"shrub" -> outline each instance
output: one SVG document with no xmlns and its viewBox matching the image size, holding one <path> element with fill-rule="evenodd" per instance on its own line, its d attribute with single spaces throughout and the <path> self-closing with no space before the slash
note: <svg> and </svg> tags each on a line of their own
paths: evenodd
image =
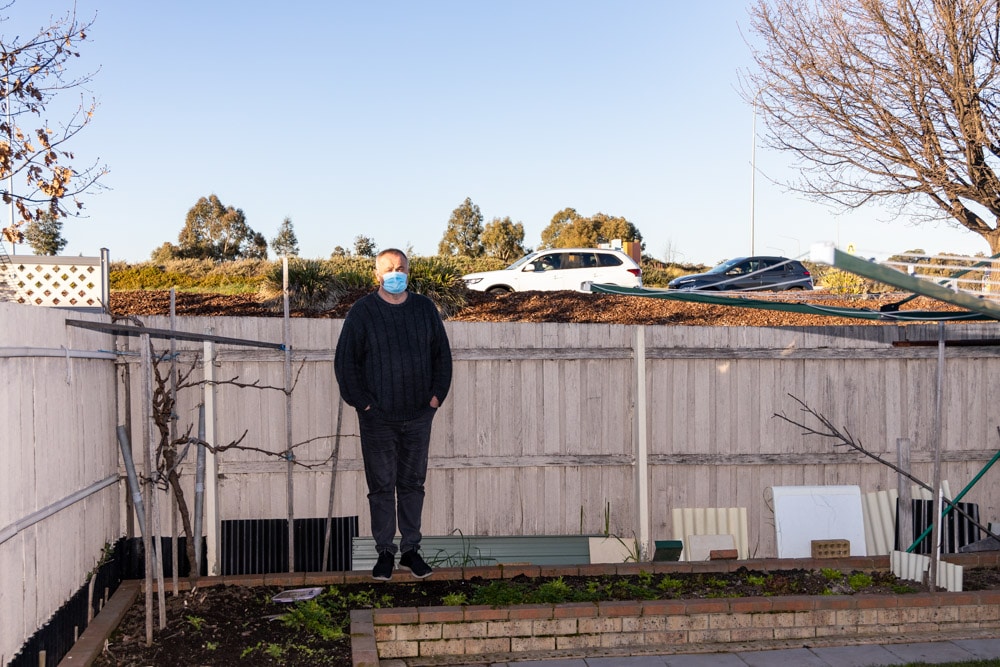
<svg viewBox="0 0 1000 667">
<path fill-rule="evenodd" d="M 465 306 L 467 291 L 462 278 L 463 274 L 453 262 L 437 257 L 417 257 L 410 261 L 410 275 L 409 279 L 410 289 L 414 292 L 426 296 L 435 302 L 443 318 L 451 316 Z"/>
<path fill-rule="evenodd" d="M 288 260 L 288 275 L 289 307 L 296 310 L 317 311 L 326 310 L 334 306 L 347 290 L 327 262 L 320 260 L 307 260 L 294 258 Z M 272 265 L 263 283 L 262 292 L 268 306 L 274 308 L 283 308 L 284 270 L 280 262 Z"/>
<path fill-rule="evenodd" d="M 855 295 L 866 294 L 875 291 L 875 283 L 872 281 L 852 273 L 833 268 L 824 273 L 820 279 L 820 284 L 833 294 Z"/>
</svg>

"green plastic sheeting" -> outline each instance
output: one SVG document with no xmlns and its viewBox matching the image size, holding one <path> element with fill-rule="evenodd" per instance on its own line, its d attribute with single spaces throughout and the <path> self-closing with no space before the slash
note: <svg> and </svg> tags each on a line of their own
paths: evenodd
<svg viewBox="0 0 1000 667">
<path fill-rule="evenodd" d="M 993 305 L 996 315 L 981 312 L 908 310 L 904 311 L 881 311 L 862 308 L 835 307 L 812 303 L 795 303 L 771 301 L 737 296 L 727 296 L 701 291 L 667 290 L 644 288 L 628 288 L 604 284 L 592 284 L 591 292 L 662 299 L 718 305 L 780 311 L 871 320 L 912 322 L 917 321 L 1000 320 L 1000 306 Z M 877 267 L 914 281 L 916 280 L 899 272 L 883 267 Z M 938 289 L 954 294 L 946 288 L 935 285 Z M 882 282 L 893 284 L 883 277 L 877 277 Z M 927 294 L 936 298 L 940 296 Z"/>
</svg>

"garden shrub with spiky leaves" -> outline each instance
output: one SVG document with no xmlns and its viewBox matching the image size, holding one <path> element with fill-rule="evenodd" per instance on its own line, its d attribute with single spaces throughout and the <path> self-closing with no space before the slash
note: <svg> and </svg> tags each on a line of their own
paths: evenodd
<svg viewBox="0 0 1000 667">
<path fill-rule="evenodd" d="M 337 275 L 328 263 L 320 260 L 310 260 L 294 258 L 288 261 L 289 308 L 296 310 L 319 312 L 333 307 L 346 291 Z M 282 263 L 278 262 L 269 271 L 263 293 L 271 307 L 283 307 L 283 294 L 284 272 Z"/>
</svg>

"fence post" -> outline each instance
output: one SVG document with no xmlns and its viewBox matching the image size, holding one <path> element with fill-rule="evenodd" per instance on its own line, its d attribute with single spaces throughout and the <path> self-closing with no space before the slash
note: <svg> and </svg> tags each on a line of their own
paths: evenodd
<svg viewBox="0 0 1000 667">
<path fill-rule="evenodd" d="M 208 575 L 220 575 L 221 546 L 219 536 L 221 523 L 218 507 L 218 481 L 217 454 L 210 448 L 206 453 L 206 466 L 205 481 L 207 485 L 205 497 L 206 557 Z M 205 440 L 213 449 L 216 445 L 216 413 L 214 344 L 206 339 L 204 343 L 204 395 L 203 399 L 205 408 Z M 208 333 L 212 334 L 214 330 L 209 328 Z"/>
<path fill-rule="evenodd" d="M 641 558 L 652 553 L 650 549 L 649 477 L 648 460 L 648 440 L 646 383 L 645 326 L 635 326 L 633 338 L 633 357 L 635 369 L 635 404 L 633 429 L 636 455 L 635 460 L 635 480 L 637 527 L 637 537 L 640 552 L 636 555 Z"/>
</svg>

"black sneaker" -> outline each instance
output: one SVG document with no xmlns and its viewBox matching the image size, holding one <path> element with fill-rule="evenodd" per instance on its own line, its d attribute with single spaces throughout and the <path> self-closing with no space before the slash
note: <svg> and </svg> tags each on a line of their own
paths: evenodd
<svg viewBox="0 0 1000 667">
<path fill-rule="evenodd" d="M 379 553 L 377 562 L 372 571 L 372 578 L 381 581 L 387 581 L 391 579 L 393 570 L 395 566 L 395 557 L 393 553 L 389 551 L 383 551 Z"/>
<path fill-rule="evenodd" d="M 433 573 L 433 569 L 424 561 L 417 550 L 410 550 L 402 554 L 399 563 L 399 568 L 409 570 L 414 577 L 421 579 L 428 577 Z"/>
</svg>

